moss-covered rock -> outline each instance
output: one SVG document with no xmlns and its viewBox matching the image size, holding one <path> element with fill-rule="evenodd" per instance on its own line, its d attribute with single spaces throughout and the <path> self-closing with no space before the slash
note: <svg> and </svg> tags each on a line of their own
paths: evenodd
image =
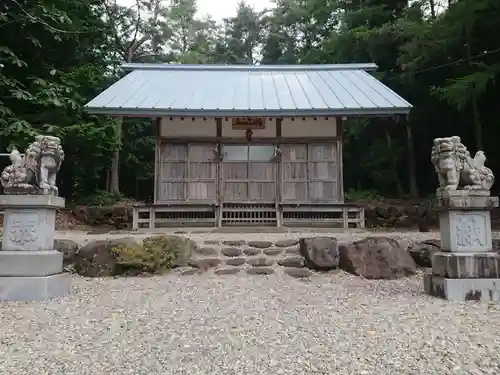
<svg viewBox="0 0 500 375">
<path fill-rule="evenodd" d="M 121 276 L 133 276 L 147 274 L 162 274 L 173 268 L 187 265 L 190 257 L 196 247 L 195 243 L 191 240 L 176 236 L 155 236 L 146 238 L 143 242 L 139 243 L 131 237 L 111 240 L 97 241 L 92 241 L 81 247 L 75 257 L 74 269 L 79 275 L 90 277 Z"/>
</svg>

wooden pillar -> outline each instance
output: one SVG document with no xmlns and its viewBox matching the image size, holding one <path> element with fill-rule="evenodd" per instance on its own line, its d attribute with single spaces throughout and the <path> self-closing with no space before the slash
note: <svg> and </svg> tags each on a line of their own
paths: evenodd
<svg viewBox="0 0 500 375">
<path fill-rule="evenodd" d="M 161 152 L 161 142 L 160 138 L 161 126 L 161 119 L 162 118 L 158 117 L 153 120 L 153 125 L 155 129 L 156 139 L 155 151 L 154 182 L 154 195 L 153 199 L 154 203 L 158 203 L 159 189 L 159 183 Z"/>
<path fill-rule="evenodd" d="M 132 229 L 135 230 L 139 229 L 139 215 L 138 208 L 134 206 L 133 209 L 132 214 L 133 212 Z"/>
<path fill-rule="evenodd" d="M 216 227 L 222 227 L 222 215 L 223 209 L 222 194 L 223 194 L 222 190 L 223 186 L 222 177 L 222 171 L 221 158 L 217 164 L 216 179 L 217 177 L 216 186 L 216 194 L 217 198 L 216 215 Z M 217 147 L 219 147 L 219 152 L 222 152 L 222 146 L 221 142 L 222 134 L 222 118 L 215 118 L 216 124 L 216 129 Z"/>
<path fill-rule="evenodd" d="M 276 196 L 275 201 L 276 203 L 275 208 L 276 206 L 277 227 L 283 227 L 283 223 L 282 200 L 281 202 L 282 196 L 282 186 L 281 163 L 281 158 L 278 158 L 276 162 L 276 176 L 277 174 L 276 183 Z M 277 147 L 280 147 L 280 145 L 282 134 L 282 118 L 276 118 L 276 137 L 278 142 Z"/>
<path fill-rule="evenodd" d="M 336 119 L 336 134 L 339 138 L 338 147 L 338 160 L 339 168 L 338 166 L 339 192 L 339 199 L 340 203 L 344 203 L 344 189 L 343 166 L 343 142 L 344 122 L 343 118 L 339 115 Z"/>
<path fill-rule="evenodd" d="M 120 180 L 119 176 L 120 158 L 120 150 L 122 143 L 123 117 L 119 115 L 116 125 L 116 135 L 118 144 L 119 144 L 114 153 L 111 166 L 110 187 L 110 192 L 114 194 L 120 194 L 120 188 L 119 184 Z"/>
</svg>

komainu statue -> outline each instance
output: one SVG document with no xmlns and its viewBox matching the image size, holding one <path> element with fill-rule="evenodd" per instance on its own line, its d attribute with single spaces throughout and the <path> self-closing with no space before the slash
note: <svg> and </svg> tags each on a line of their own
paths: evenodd
<svg viewBox="0 0 500 375">
<path fill-rule="evenodd" d="M 492 170 L 484 166 L 486 159 L 484 151 L 478 151 L 472 159 L 470 153 L 462 143 L 460 137 L 456 136 L 445 138 L 435 138 L 431 154 L 431 160 L 438 175 L 439 185 L 438 192 L 445 190 L 481 190 L 489 192 L 494 182 L 494 176 Z"/>
<path fill-rule="evenodd" d="M 37 135 L 35 141 L 29 145 L 25 152 L 25 156 L 22 156 L 17 149 L 13 149 L 10 155 L 11 165 L 6 167 L 0 176 L 0 180 L 5 194 L 31 194 L 58 195 L 58 189 L 56 185 L 56 177 L 59 170 L 64 159 L 64 152 L 61 145 L 61 141 L 58 137 Z"/>
</svg>

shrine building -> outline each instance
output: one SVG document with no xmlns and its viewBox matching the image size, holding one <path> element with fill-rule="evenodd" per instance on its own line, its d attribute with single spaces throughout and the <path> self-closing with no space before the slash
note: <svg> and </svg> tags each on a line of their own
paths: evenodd
<svg viewBox="0 0 500 375">
<path fill-rule="evenodd" d="M 249 226 L 306 227 L 323 226 L 347 228 L 355 227 L 364 228 L 364 211 L 354 203 L 344 201 L 343 173 L 343 129 L 346 118 L 383 117 L 408 114 L 411 108 L 409 103 L 369 73 L 378 69 L 375 64 L 303 65 L 265 65 L 255 66 L 232 65 L 124 64 L 129 73 L 84 106 L 89 113 L 123 117 L 150 117 L 157 135 L 155 161 L 154 202 L 134 206 L 134 228 L 194 226 Z"/>
</svg>

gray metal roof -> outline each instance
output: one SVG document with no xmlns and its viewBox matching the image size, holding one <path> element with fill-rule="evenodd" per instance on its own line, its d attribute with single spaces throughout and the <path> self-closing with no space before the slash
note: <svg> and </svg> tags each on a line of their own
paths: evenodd
<svg viewBox="0 0 500 375">
<path fill-rule="evenodd" d="M 208 70 L 212 71 L 216 70 L 235 71 L 286 71 L 305 70 L 309 71 L 332 70 L 349 70 L 358 69 L 366 71 L 373 71 L 378 69 L 378 65 L 371 63 L 337 64 L 294 65 L 246 65 L 238 64 L 234 65 L 212 64 L 168 64 L 146 63 L 127 63 L 122 65 L 122 68 L 129 71 L 134 70 L 198 70 Z"/>
<path fill-rule="evenodd" d="M 88 112 L 99 114 L 118 115 L 167 116 L 277 116 L 376 115 L 407 114 L 411 108 L 410 104 L 366 71 L 376 69 L 376 65 L 368 64 L 261 66 L 254 66 L 143 64 L 128 64 L 123 67 L 132 71 L 95 98 L 85 106 Z"/>
</svg>

